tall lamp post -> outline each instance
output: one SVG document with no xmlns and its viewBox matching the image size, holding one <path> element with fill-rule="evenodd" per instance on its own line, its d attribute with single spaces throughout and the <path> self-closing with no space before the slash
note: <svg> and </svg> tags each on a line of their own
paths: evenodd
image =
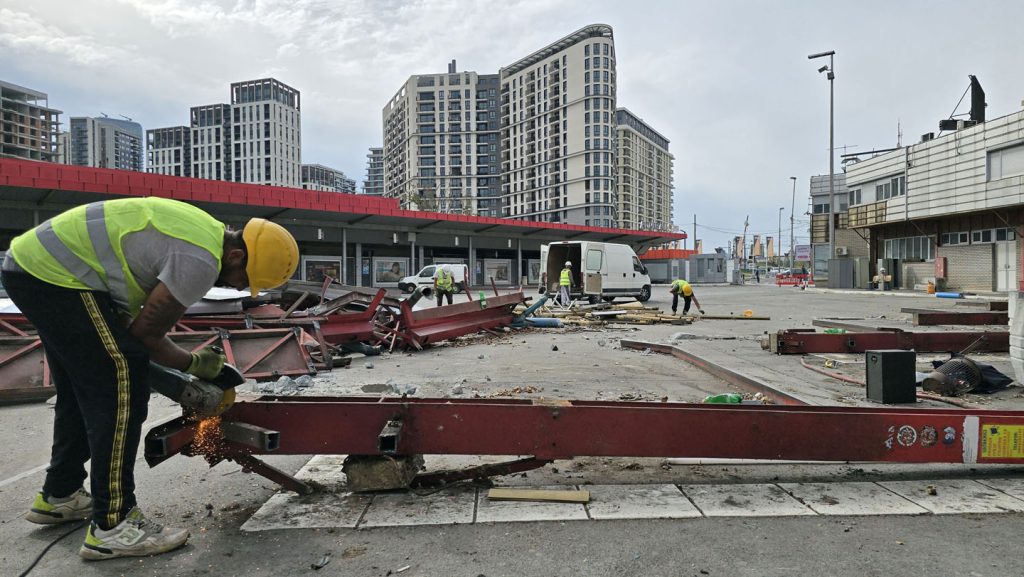
<svg viewBox="0 0 1024 577">
<path fill-rule="evenodd" d="M 829 57 L 829 64 L 818 69 L 818 73 L 827 72 L 830 89 L 830 133 L 829 186 L 829 259 L 835 258 L 834 247 L 835 247 L 834 238 L 835 211 L 834 200 L 834 76 L 834 67 L 833 60 L 835 51 L 828 51 L 809 55 L 807 59 L 813 59 L 825 57 Z"/>
<path fill-rule="evenodd" d="M 797 177 L 791 175 L 792 185 L 792 191 L 790 225 L 790 272 L 792 272 L 795 266 L 794 226 L 795 196 L 795 190 Z"/>
<path fill-rule="evenodd" d="M 784 207 L 780 207 L 778 217 L 778 236 L 776 239 L 777 244 L 776 249 L 777 254 L 776 257 L 776 266 L 780 266 L 781 260 L 782 239 L 781 232 L 781 217 Z"/>
</svg>

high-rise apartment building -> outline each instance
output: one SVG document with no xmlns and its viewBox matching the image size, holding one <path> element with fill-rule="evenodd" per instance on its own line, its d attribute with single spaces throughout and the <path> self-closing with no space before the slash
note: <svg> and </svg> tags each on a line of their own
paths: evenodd
<svg viewBox="0 0 1024 577">
<path fill-rule="evenodd" d="M 384 143 L 384 195 L 398 197 L 403 205 L 425 210 L 466 214 L 499 215 L 498 154 L 498 75 L 481 75 L 474 72 L 457 72 L 456 63 L 452 60 L 446 74 L 413 75 L 383 109 Z"/>
<path fill-rule="evenodd" d="M 299 91 L 271 78 L 241 82 L 231 84 L 231 112 L 233 175 L 235 181 L 271 185 L 297 187 L 301 186 L 301 107 Z"/>
<path fill-rule="evenodd" d="M 0 156 L 6 156 L 52 162 L 57 159 L 58 136 L 60 132 L 60 110 L 49 107 L 47 94 L 0 80 Z"/>
<path fill-rule="evenodd" d="M 401 198 L 402 205 L 445 212 L 465 212 L 516 219 L 613 227 L 672 229 L 672 156 L 668 152 L 668 140 L 628 111 L 616 109 L 616 57 L 612 28 L 596 23 L 583 28 L 511 64 L 494 75 L 457 71 L 453 60 L 447 74 L 413 75 L 383 108 L 383 195 Z M 619 162 L 619 135 L 628 139 L 629 160 Z M 628 183 L 631 199 L 619 198 L 619 186 Z M 630 169 L 629 177 L 620 182 L 619 167 Z"/>
<path fill-rule="evenodd" d="M 503 216 L 516 219 L 583 224 L 594 226 L 617 226 L 615 176 L 616 56 L 611 26 L 595 24 L 583 28 L 501 69 L 501 126 Z"/>
<path fill-rule="evenodd" d="M 673 200 L 672 196 L 673 180 L 673 157 L 669 152 L 669 140 L 655 130 L 626 108 L 618 108 L 615 112 L 617 137 L 617 156 L 616 177 L 618 196 L 617 217 L 619 226 L 628 229 L 655 230 L 665 231 L 672 229 Z"/>
<path fill-rule="evenodd" d="M 318 164 L 302 164 L 301 169 L 301 188 L 311 190 L 356 194 L 356 183 L 354 179 L 350 179 L 341 171 Z"/>
<path fill-rule="evenodd" d="M 382 196 L 384 195 L 384 157 L 383 148 L 377 147 L 370 147 L 367 156 L 367 163 L 366 178 L 363 184 L 363 194 Z"/>
<path fill-rule="evenodd" d="M 231 118 L 231 105 L 221 103 L 190 107 L 191 171 L 193 177 L 214 180 L 238 180 L 232 177 Z"/>
<path fill-rule="evenodd" d="M 132 121 L 105 117 L 71 117 L 68 123 L 69 131 L 61 134 L 60 162 L 72 165 L 125 170 L 142 171 L 144 166 L 143 153 L 143 130 L 140 124 Z"/>
<path fill-rule="evenodd" d="M 194 107 L 190 108 L 190 126 L 161 128 L 147 131 L 147 156 L 151 163 L 149 171 L 200 178 L 300 188 L 301 184 L 301 162 L 300 95 L 298 91 L 274 79 L 262 79 L 231 84 L 231 102 Z M 188 150 L 177 151 L 179 140 Z"/>
<path fill-rule="evenodd" d="M 191 154 L 193 147 L 191 143 L 191 129 L 188 125 L 147 130 L 147 172 L 167 175 L 191 177 Z"/>
</svg>

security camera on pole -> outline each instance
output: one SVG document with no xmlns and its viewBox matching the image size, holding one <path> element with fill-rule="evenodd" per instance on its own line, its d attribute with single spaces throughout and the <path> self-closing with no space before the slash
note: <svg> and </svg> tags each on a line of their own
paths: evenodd
<svg viewBox="0 0 1024 577">
<path fill-rule="evenodd" d="M 809 55 L 807 59 L 814 59 L 829 56 L 829 64 L 818 69 L 818 73 L 827 72 L 830 89 L 830 139 L 829 148 L 830 152 L 829 167 L 829 259 L 835 258 L 834 228 L 835 218 L 834 195 L 834 77 L 835 79 L 833 59 L 836 51 L 829 51 Z"/>
</svg>

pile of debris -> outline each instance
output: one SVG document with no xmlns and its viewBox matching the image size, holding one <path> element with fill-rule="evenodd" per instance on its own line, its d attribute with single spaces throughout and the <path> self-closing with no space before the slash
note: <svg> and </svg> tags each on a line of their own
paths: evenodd
<svg viewBox="0 0 1024 577">
<path fill-rule="evenodd" d="M 416 302 L 430 295 L 430 288 L 420 289 L 404 301 L 388 297 L 384 288 L 371 292 L 364 288 L 325 283 L 291 282 L 282 289 L 251 298 L 246 295 L 211 295 L 190 308 L 167 337 L 186 350 L 196 351 L 209 346 L 218 346 L 223 350 L 228 362 L 239 369 L 244 377 L 261 382 L 312 374 L 350 364 L 349 352 L 375 356 L 385 350 L 420 350 L 436 342 L 513 325 L 515 307 L 525 301 L 522 292 L 499 294 L 497 290 L 489 298 L 434 308 L 415 309 Z M 25 316 L 16 311 L 0 313 L 0 404 L 44 400 L 55 393 L 52 378 L 39 338 Z"/>
<path fill-rule="evenodd" d="M 594 304 L 583 304 L 573 303 L 570 307 L 552 306 L 545 303 L 532 314 L 539 318 L 557 318 L 565 325 L 588 326 L 602 326 L 608 323 L 644 325 L 663 324 L 682 325 L 691 324 L 695 319 L 691 316 L 678 316 L 665 313 L 658 307 L 647 306 L 639 302 L 631 302 L 622 304 L 605 302 Z M 528 309 L 517 309 L 517 313 L 526 314 Z"/>
</svg>

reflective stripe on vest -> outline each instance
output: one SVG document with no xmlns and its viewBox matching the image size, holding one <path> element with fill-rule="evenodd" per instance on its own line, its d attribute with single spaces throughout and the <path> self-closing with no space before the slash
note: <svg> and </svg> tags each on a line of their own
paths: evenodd
<svg viewBox="0 0 1024 577">
<path fill-rule="evenodd" d="M 98 202 L 74 208 L 51 219 L 34 229 L 12 240 L 10 253 L 22 269 L 45 282 L 71 289 L 109 292 L 112 299 L 132 316 L 137 315 L 147 296 L 132 274 L 123 253 L 122 243 L 125 236 L 151 226 L 160 233 L 190 243 L 211 253 L 219 267 L 223 249 L 224 225 L 196 207 L 173 200 L 151 197 Z"/>
<path fill-rule="evenodd" d="M 561 270 L 560 283 L 561 286 L 571 286 L 571 269 L 565 268 Z"/>
</svg>

